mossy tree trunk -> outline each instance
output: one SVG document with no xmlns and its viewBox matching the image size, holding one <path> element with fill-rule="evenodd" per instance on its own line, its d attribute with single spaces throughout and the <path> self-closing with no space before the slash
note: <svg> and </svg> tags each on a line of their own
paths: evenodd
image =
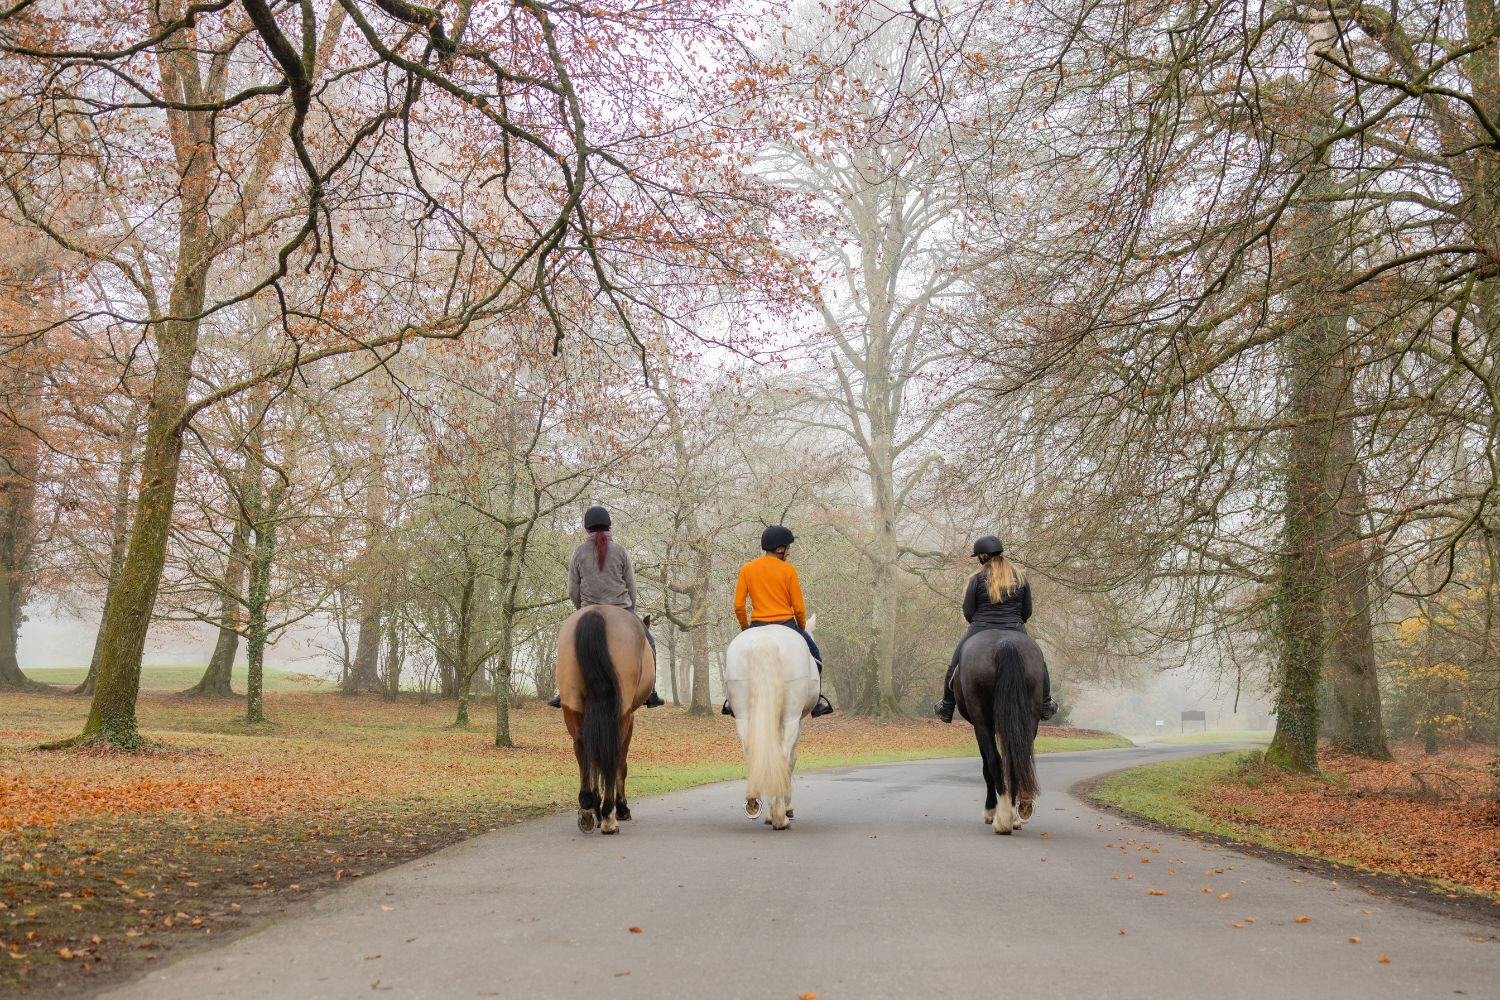
<svg viewBox="0 0 1500 1000">
<path fill-rule="evenodd" d="M 120 433 L 119 452 L 111 520 L 110 562 L 106 580 L 106 603 L 117 584 L 128 546 L 131 505 L 131 493 L 138 461 L 138 451 L 140 439 L 140 423 L 143 417 L 143 409 L 137 404 L 132 406 Z M 85 678 L 72 693 L 76 694 L 93 694 L 102 648 L 101 633 L 96 635 L 89 668 Z"/>
</svg>

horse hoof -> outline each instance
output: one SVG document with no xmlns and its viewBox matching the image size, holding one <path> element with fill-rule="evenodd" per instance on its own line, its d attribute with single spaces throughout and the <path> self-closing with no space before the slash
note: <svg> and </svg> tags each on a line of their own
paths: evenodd
<svg viewBox="0 0 1500 1000">
<path fill-rule="evenodd" d="M 586 833 L 592 832 L 595 826 L 595 818 L 593 812 L 589 810 L 580 810 L 578 816 L 577 822 L 578 828 L 581 832 Z"/>
<path fill-rule="evenodd" d="M 784 821 L 780 824 L 771 823 L 772 828 L 779 831 L 789 829 L 790 823 Z"/>
<path fill-rule="evenodd" d="M 1032 800 L 1022 800 L 1018 805 L 1018 810 L 1020 817 L 1023 821 L 1031 819 L 1034 811 L 1034 804 Z"/>
<path fill-rule="evenodd" d="M 630 821 L 633 817 L 629 810 L 625 808 L 617 808 L 616 815 L 617 819 L 621 821 Z"/>
<path fill-rule="evenodd" d="M 794 811 L 789 807 L 786 811 L 786 816 L 789 820 L 794 818 Z"/>
<path fill-rule="evenodd" d="M 753 819 L 759 817 L 761 810 L 761 805 L 758 798 L 747 798 L 745 802 L 745 812 L 748 817 Z"/>
<path fill-rule="evenodd" d="M 988 809 L 983 812 L 982 822 L 986 825 L 992 825 L 995 817 L 995 809 Z"/>
<path fill-rule="evenodd" d="M 998 835 L 1009 836 L 1013 831 L 1009 828 L 1005 828 L 996 826 L 993 831 Z"/>
<path fill-rule="evenodd" d="M 606 819 L 601 825 L 601 833 L 604 835 L 610 835 L 617 834 L 619 830 L 618 824 L 612 820 Z"/>
</svg>

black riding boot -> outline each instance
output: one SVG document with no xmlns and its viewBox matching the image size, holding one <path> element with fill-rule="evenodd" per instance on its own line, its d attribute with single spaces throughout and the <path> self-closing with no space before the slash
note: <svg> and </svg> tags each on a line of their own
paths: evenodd
<svg viewBox="0 0 1500 1000">
<path fill-rule="evenodd" d="M 664 700 L 659 696 L 654 687 L 653 687 L 645 703 L 645 708 L 652 708 L 659 707 L 665 704 Z"/>
<path fill-rule="evenodd" d="M 1059 709 L 1058 703 L 1052 699 L 1050 691 L 1050 674 L 1044 663 L 1043 672 L 1043 690 L 1044 698 L 1040 718 L 1043 722 L 1053 718 Z"/>
<path fill-rule="evenodd" d="M 558 694 L 549 699 L 547 703 L 548 706 L 554 708 L 561 708 L 560 694 Z"/>
<path fill-rule="evenodd" d="M 935 715 L 944 723 L 951 723 L 953 718 L 956 705 L 952 689 L 952 683 L 956 667 L 956 653 L 955 660 L 946 671 L 942 700 L 934 704 L 933 709 Z"/>
<path fill-rule="evenodd" d="M 820 659 L 815 659 L 815 663 L 818 669 L 820 684 L 820 691 L 818 699 L 810 713 L 811 717 L 815 718 L 834 713 L 834 709 L 827 697 L 821 691 L 821 678 L 823 671 L 823 665 Z"/>
</svg>

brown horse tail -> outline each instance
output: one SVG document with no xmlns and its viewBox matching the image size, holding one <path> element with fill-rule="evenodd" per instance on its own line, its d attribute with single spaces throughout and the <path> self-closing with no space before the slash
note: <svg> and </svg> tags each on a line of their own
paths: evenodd
<svg viewBox="0 0 1500 1000">
<path fill-rule="evenodd" d="M 584 764 L 597 783 L 602 814 L 608 814 L 605 803 L 614 801 L 620 754 L 620 728 L 621 700 L 617 675 L 608 649 L 606 621 L 598 611 L 589 611 L 579 618 L 574 634 L 574 650 L 584 688 L 582 722 L 580 734 Z"/>
<path fill-rule="evenodd" d="M 1036 720 L 1032 695 L 1027 685 L 1025 666 L 1015 642 L 1003 641 L 997 645 L 993 713 L 997 742 L 1002 755 L 1002 765 L 1006 773 L 1006 792 L 1015 800 L 1035 798 L 1038 786 L 1033 755 L 1033 739 Z"/>
</svg>

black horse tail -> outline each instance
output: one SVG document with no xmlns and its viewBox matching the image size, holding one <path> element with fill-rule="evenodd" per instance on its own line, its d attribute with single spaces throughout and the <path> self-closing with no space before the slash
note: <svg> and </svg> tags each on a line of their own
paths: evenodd
<svg viewBox="0 0 1500 1000">
<path fill-rule="evenodd" d="M 1016 800 L 1035 798 L 1038 789 L 1033 750 L 1033 740 L 1037 718 L 1032 702 L 1033 698 L 1027 684 L 1025 665 L 1015 642 L 1005 641 L 998 644 L 996 652 L 996 677 L 994 691 L 993 719 L 1006 777 L 1006 791 Z"/>
<path fill-rule="evenodd" d="M 608 648 L 606 621 L 598 611 L 589 611 L 579 618 L 574 635 L 574 650 L 584 688 L 581 736 L 583 762 L 595 779 L 600 797 L 599 806 L 604 815 L 608 813 L 605 804 L 614 800 L 620 753 L 620 728 L 621 700 L 617 676 Z"/>
</svg>

